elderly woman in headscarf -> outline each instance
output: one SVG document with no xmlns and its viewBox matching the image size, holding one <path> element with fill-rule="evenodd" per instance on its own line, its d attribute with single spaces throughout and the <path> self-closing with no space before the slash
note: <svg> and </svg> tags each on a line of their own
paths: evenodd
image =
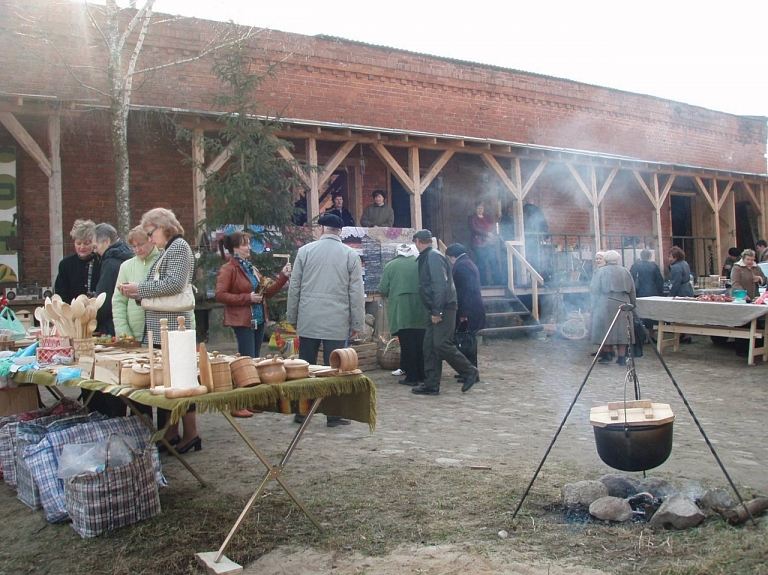
<svg viewBox="0 0 768 575">
<path fill-rule="evenodd" d="M 609 363 L 613 360 L 606 352 L 615 348 L 618 356 L 617 364 L 626 366 L 626 345 L 632 343 L 634 332 L 632 319 L 629 314 L 623 314 L 608 334 L 609 329 L 618 310 L 623 303 L 636 304 L 635 284 L 628 270 L 621 266 L 621 255 L 612 249 L 604 253 L 606 265 L 597 269 L 590 284 L 590 292 L 592 312 L 592 330 L 591 339 L 592 343 L 600 344 L 608 333 L 603 350 L 599 359 L 599 363 Z"/>
</svg>

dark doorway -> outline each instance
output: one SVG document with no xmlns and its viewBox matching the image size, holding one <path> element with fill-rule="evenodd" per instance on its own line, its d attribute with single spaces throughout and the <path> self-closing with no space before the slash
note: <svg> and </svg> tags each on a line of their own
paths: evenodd
<svg viewBox="0 0 768 575">
<path fill-rule="evenodd" d="M 751 202 L 747 201 L 743 202 L 737 202 L 735 206 L 736 224 L 736 246 L 727 245 L 722 247 L 726 248 L 737 247 L 740 251 L 744 249 L 755 249 L 756 242 L 759 238 L 759 229 L 758 216 Z"/>
<path fill-rule="evenodd" d="M 672 226 L 672 245 L 680 247 L 686 253 L 686 260 L 689 264 L 691 270 L 696 270 L 695 254 L 693 234 L 693 196 L 673 194 L 670 197 L 671 220 Z"/>
<path fill-rule="evenodd" d="M 410 195 L 395 177 L 391 177 L 392 202 L 391 206 L 394 212 L 394 227 L 407 228 L 411 228 L 410 199 Z"/>
</svg>

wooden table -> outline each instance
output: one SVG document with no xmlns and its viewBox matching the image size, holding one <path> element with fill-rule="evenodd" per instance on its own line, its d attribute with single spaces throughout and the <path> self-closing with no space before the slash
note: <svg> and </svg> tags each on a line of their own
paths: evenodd
<svg viewBox="0 0 768 575">
<path fill-rule="evenodd" d="M 376 427 L 376 391 L 373 382 L 363 374 L 340 377 L 308 378 L 272 385 L 262 385 L 225 392 L 211 393 L 188 398 L 170 399 L 128 386 L 111 385 L 96 380 L 70 379 L 59 385 L 107 393 L 120 397 L 132 411 L 154 434 L 151 441 L 162 441 L 168 449 L 198 480 L 204 486 L 208 485 L 187 461 L 164 439 L 165 429 L 158 431 L 147 417 L 136 409 L 135 403 L 167 409 L 170 413 L 168 425 L 178 422 L 192 403 L 196 404 L 197 412 L 216 411 L 224 417 L 267 469 L 253 495 L 246 504 L 240 515 L 217 552 L 197 553 L 198 559 L 211 573 L 237 573 L 243 569 L 225 557 L 226 548 L 270 481 L 276 480 L 316 527 L 322 532 L 321 524 L 282 477 L 282 473 L 316 412 L 343 417 L 368 424 L 371 431 Z M 255 407 L 268 411 L 280 412 L 281 400 L 295 401 L 311 399 L 310 408 L 305 420 L 299 427 L 278 464 L 273 465 L 253 440 L 230 414 L 232 410 Z M 17 383 L 45 386 L 61 395 L 53 373 L 40 370 L 29 370 L 15 374 L 14 378 Z"/>
<path fill-rule="evenodd" d="M 768 361 L 768 325 L 758 328 L 758 320 L 768 314 L 768 306 L 762 305 L 710 302 L 653 296 L 655 297 L 637 298 L 636 310 L 639 317 L 658 321 L 657 348 L 660 354 L 666 347 L 673 347 L 673 351 L 679 351 L 679 334 L 730 337 L 749 340 L 747 361 L 752 366 L 756 356 L 762 355 L 763 361 Z M 671 339 L 665 336 L 672 333 Z"/>
</svg>

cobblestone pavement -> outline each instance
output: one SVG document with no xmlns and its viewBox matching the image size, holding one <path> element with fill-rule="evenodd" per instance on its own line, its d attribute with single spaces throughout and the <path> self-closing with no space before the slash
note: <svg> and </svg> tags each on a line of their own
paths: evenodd
<svg viewBox="0 0 768 575">
<path fill-rule="evenodd" d="M 364 424 L 327 429 L 323 417 L 315 417 L 290 466 L 292 471 L 313 474 L 377 463 L 398 465 L 412 463 L 458 466 L 483 465 L 532 475 L 588 372 L 594 347 L 585 340 L 572 341 L 555 337 L 547 339 L 492 340 L 480 346 L 479 359 L 482 380 L 464 395 L 446 364 L 439 396 L 416 396 L 387 371 L 379 370 L 366 373 L 376 382 L 378 397 L 378 426 L 372 435 Z M 768 385 L 768 363 L 748 366 L 745 359 L 736 356 L 732 346 L 716 346 L 706 337 L 694 337 L 692 344 L 682 346 L 680 352 L 667 352 L 663 357 L 737 487 L 746 495 L 753 492 L 768 493 L 768 446 L 766 440 Z M 636 361 L 642 397 L 670 404 L 676 416 L 673 451 L 667 463 L 647 473 L 673 481 L 678 484 L 727 486 L 727 482 L 688 411 L 652 349 L 646 346 L 644 356 Z M 615 364 L 595 366 L 544 466 L 543 473 L 554 472 L 561 463 L 578 464 L 591 479 L 613 471 L 598 458 L 589 417 L 589 408 L 633 395 L 631 384 L 625 386 L 626 369 Z M 221 417 L 206 413 L 198 418 L 207 453 L 195 463 L 201 472 L 214 474 L 224 464 L 252 468 L 251 457 L 245 451 L 215 448 L 232 442 L 232 431 Z M 285 448 L 296 428 L 291 418 L 274 414 L 261 414 L 240 422 L 267 451 L 277 455 Z M 184 482 L 184 473 L 174 474 L 170 460 L 165 470 Z"/>
</svg>

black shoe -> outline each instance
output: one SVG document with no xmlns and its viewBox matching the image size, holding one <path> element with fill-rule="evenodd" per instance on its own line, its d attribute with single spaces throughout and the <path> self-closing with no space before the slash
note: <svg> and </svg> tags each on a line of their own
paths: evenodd
<svg viewBox="0 0 768 575">
<path fill-rule="evenodd" d="M 598 358 L 597 363 L 603 364 L 607 364 L 612 363 L 612 358 L 609 353 L 602 353 Z"/>
<path fill-rule="evenodd" d="M 300 424 L 304 422 L 307 416 L 299 414 L 294 414 L 294 418 L 293 419 L 295 423 L 299 423 Z"/>
<path fill-rule="evenodd" d="M 424 395 L 439 395 L 439 388 L 433 388 L 427 387 L 423 385 L 413 387 L 411 391 L 415 394 Z"/>
<path fill-rule="evenodd" d="M 175 446 L 180 442 L 181 438 L 178 434 L 176 436 L 168 440 L 167 440 L 170 445 Z M 168 451 L 168 447 L 161 441 L 157 443 L 159 453 L 164 453 Z"/>
<path fill-rule="evenodd" d="M 179 454 L 184 454 L 193 449 L 196 451 L 200 451 L 202 448 L 202 442 L 200 437 L 198 436 L 183 446 L 177 447 L 176 450 Z"/>
<path fill-rule="evenodd" d="M 692 343 L 692 339 L 690 336 L 687 336 L 680 338 L 680 343 L 686 344 L 690 344 Z"/>
<path fill-rule="evenodd" d="M 462 379 L 463 376 L 459 374 L 454 374 L 454 376 L 453 377 L 458 380 Z"/>
<path fill-rule="evenodd" d="M 619 356 L 616 362 L 618 364 L 616 365 L 625 366 L 627 365 L 627 357 L 625 356 Z"/>
<path fill-rule="evenodd" d="M 327 427 L 336 427 L 342 425 L 351 425 L 351 420 L 347 419 L 336 416 L 328 416 L 327 419 L 327 424 L 326 422 Z"/>
<path fill-rule="evenodd" d="M 467 392 L 479 379 L 479 371 L 477 368 L 473 368 L 473 373 L 469 376 L 462 380 L 463 383 L 462 388 L 462 392 Z"/>
<path fill-rule="evenodd" d="M 403 379 L 398 381 L 399 384 L 403 385 L 412 386 L 412 387 L 418 385 L 419 381 L 411 381 L 407 379 Z"/>
</svg>

